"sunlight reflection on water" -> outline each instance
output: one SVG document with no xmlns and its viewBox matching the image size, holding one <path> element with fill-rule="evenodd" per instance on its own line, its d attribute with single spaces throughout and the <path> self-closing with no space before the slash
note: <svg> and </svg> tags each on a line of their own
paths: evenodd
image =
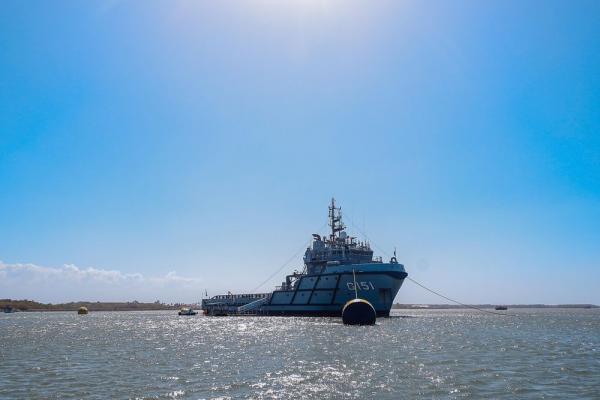
<svg viewBox="0 0 600 400">
<path fill-rule="evenodd" d="M 82 317 L 72 313 L 23 313 L 0 315 L 0 377 L 0 398 L 150 398 L 154 399 L 277 398 L 460 398 L 464 397 L 533 398 L 552 396 L 559 398 L 595 398 L 600 384 L 600 310 L 516 310 L 517 317 L 503 317 L 462 310 L 404 310 L 395 314 L 414 318 L 379 319 L 374 327 L 352 327 L 342 325 L 339 319 L 325 318 L 243 317 L 178 317 L 175 312 L 96 312 Z"/>
</svg>

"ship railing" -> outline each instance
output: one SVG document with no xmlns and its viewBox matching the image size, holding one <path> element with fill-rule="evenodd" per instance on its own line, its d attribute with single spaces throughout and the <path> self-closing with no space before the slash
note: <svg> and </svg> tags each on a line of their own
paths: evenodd
<svg viewBox="0 0 600 400">
<path fill-rule="evenodd" d="M 264 298 L 259 299 L 252 302 L 244 305 L 237 308 L 237 313 L 241 314 L 249 312 L 259 307 L 268 302 L 269 298 L 268 297 L 264 297 Z"/>
<path fill-rule="evenodd" d="M 265 297 L 266 296 L 270 295 L 270 293 L 259 293 L 257 294 L 237 294 L 217 295 L 212 297 L 211 299 L 218 300 L 223 300 L 244 299 L 260 299 Z"/>
</svg>

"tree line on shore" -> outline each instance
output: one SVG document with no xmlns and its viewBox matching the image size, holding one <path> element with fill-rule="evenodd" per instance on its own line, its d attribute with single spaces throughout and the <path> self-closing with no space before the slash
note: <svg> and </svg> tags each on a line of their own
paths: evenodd
<svg viewBox="0 0 600 400">
<path fill-rule="evenodd" d="M 160 310 L 170 310 L 177 309 L 184 304 L 167 304 L 157 301 L 150 303 L 134 301 L 130 302 L 92 302 L 84 301 L 54 304 L 50 303 L 42 303 L 31 300 L 0 299 L 0 311 L 6 307 L 10 307 L 19 311 L 75 311 L 82 307 L 86 307 L 91 311 L 129 311 Z"/>
</svg>

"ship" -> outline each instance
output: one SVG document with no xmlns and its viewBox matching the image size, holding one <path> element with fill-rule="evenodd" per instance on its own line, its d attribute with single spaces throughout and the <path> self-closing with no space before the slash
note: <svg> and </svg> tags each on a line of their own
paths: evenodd
<svg viewBox="0 0 600 400">
<path fill-rule="evenodd" d="M 301 272 L 296 271 L 285 277 L 285 281 L 273 291 L 268 293 L 228 294 L 218 295 L 202 300 L 201 307 L 205 315 L 213 316 L 236 315 L 303 316 L 324 316 L 337 317 L 341 316 L 344 305 L 356 298 L 364 299 L 373 306 L 377 317 L 388 317 L 394 300 L 408 274 L 402 264 L 398 263 L 395 250 L 388 262 L 384 262 L 381 257 L 375 257 L 370 243 L 367 239 L 361 240 L 349 235 L 342 220 L 342 211 L 333 198 L 327 210 L 330 230 L 329 235 L 312 234 L 312 242 L 306 250 L 303 258 L 304 266 Z"/>
</svg>

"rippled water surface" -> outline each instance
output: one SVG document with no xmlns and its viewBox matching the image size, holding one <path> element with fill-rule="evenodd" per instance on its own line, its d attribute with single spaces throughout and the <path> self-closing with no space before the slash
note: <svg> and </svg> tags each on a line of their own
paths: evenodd
<svg viewBox="0 0 600 400">
<path fill-rule="evenodd" d="M 400 311 L 395 318 L 379 319 L 376 327 L 344 327 L 339 319 L 264 317 L 178 317 L 175 312 L 94 312 L 82 317 L 72 313 L 30 313 L 0 314 L 0 398 L 80 398 L 95 399 L 118 398 L 176 398 L 180 399 L 273 398 L 503 398 L 600 398 L 600 310 L 508 310 L 517 316 L 503 317 L 471 311 Z"/>
</svg>

